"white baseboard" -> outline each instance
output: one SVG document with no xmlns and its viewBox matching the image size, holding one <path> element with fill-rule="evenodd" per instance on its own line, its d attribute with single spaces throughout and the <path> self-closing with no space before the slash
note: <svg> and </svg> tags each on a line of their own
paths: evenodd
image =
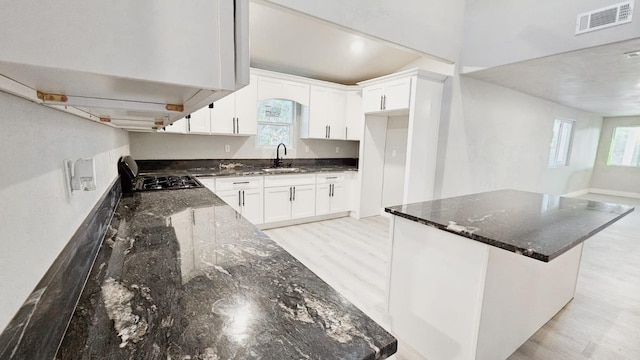
<svg viewBox="0 0 640 360">
<path fill-rule="evenodd" d="M 261 230 L 263 230 L 300 224 L 320 221 L 334 219 L 349 216 L 349 212 L 342 212 L 338 213 L 324 215 L 305 218 L 289 220 L 285 221 L 262 224 L 255 225 Z"/>
<path fill-rule="evenodd" d="M 575 197 L 587 194 L 590 192 L 590 189 L 586 188 L 588 189 L 583 189 L 581 190 L 568 193 L 567 193 L 561 196 L 568 197 Z"/>
<path fill-rule="evenodd" d="M 629 198 L 640 199 L 640 193 L 628 192 L 612 190 L 591 188 L 588 192 L 590 193 L 606 195 L 624 197 Z"/>
<path fill-rule="evenodd" d="M 385 210 L 383 207 L 380 211 L 380 216 L 388 218 L 390 218 L 393 216 L 389 213 L 385 212 Z"/>
</svg>

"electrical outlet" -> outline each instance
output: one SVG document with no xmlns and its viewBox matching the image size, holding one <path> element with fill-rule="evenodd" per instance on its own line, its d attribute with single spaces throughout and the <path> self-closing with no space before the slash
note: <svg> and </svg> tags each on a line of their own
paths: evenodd
<svg viewBox="0 0 640 360">
<path fill-rule="evenodd" d="M 339 153 L 340 149 L 339 147 L 336 147 L 336 153 Z"/>
<path fill-rule="evenodd" d="M 225 145 L 225 152 L 228 153 L 230 152 L 230 145 Z"/>
<path fill-rule="evenodd" d="M 309 146 L 305 146 L 305 152 L 308 153 L 310 151 Z"/>
<path fill-rule="evenodd" d="M 396 157 L 397 153 L 395 149 L 393 150 L 392 151 L 391 157 L 392 155 L 392 157 Z"/>
</svg>

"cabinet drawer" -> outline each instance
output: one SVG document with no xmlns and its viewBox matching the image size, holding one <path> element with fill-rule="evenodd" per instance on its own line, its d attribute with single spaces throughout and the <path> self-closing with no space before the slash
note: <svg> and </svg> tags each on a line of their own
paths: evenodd
<svg viewBox="0 0 640 360">
<path fill-rule="evenodd" d="M 245 189 L 254 188 L 262 188 L 263 184 L 263 176 L 255 176 L 253 177 L 232 177 L 216 178 L 215 187 L 216 191 L 233 190 Z"/>
<path fill-rule="evenodd" d="M 337 172 L 335 173 L 329 173 L 317 174 L 316 177 L 317 175 L 316 183 L 319 184 L 335 183 L 344 182 L 344 173 L 342 172 Z"/>
<path fill-rule="evenodd" d="M 286 175 L 275 175 L 265 176 L 264 183 L 265 188 L 266 187 L 291 186 L 300 185 L 315 184 L 316 178 L 315 174 L 290 174 Z"/>
</svg>

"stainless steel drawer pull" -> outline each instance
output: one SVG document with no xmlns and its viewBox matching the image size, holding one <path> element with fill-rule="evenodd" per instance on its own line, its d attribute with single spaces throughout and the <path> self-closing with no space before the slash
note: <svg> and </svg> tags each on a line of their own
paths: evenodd
<svg viewBox="0 0 640 360">
<path fill-rule="evenodd" d="M 247 181 L 243 181 L 245 182 L 233 182 L 233 184 L 248 184 L 251 182 Z"/>
</svg>

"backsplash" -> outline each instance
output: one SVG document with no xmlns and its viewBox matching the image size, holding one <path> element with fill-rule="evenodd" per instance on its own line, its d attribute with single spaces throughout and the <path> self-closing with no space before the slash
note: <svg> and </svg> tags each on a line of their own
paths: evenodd
<svg viewBox="0 0 640 360">
<path fill-rule="evenodd" d="M 135 159 L 275 159 L 275 147 L 257 147 L 255 136 L 191 135 L 159 133 L 133 133 L 129 134 L 131 154 Z M 283 159 L 294 158 L 358 158 L 359 142 L 355 141 L 304 139 L 296 138 L 291 145 L 287 146 L 287 154 Z M 229 152 L 225 151 L 225 145 L 229 145 Z"/>
<path fill-rule="evenodd" d="M 0 359 L 52 359 L 56 354 L 99 249 L 103 239 L 115 233 L 115 229 L 109 229 L 110 222 L 122 193 L 119 178 L 117 178 L 91 211 L 14 317 L 0 335 Z"/>
</svg>

